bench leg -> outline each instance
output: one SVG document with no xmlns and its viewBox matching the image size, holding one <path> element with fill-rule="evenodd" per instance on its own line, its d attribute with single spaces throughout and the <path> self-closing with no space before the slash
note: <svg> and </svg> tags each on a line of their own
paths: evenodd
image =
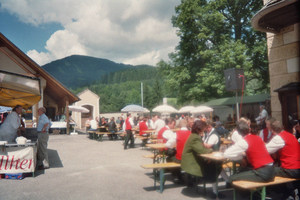
<svg viewBox="0 0 300 200">
<path fill-rule="evenodd" d="M 236 200 L 236 191 L 234 187 L 233 190 L 233 199 Z"/>
</svg>

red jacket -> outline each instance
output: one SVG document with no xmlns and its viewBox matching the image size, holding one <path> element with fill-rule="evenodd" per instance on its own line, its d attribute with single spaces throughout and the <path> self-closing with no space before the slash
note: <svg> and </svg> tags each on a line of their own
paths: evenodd
<svg viewBox="0 0 300 200">
<path fill-rule="evenodd" d="M 285 131 L 284 131 L 279 134 L 278 135 L 283 139 L 285 143 L 284 147 L 279 150 L 278 152 L 281 163 L 281 167 L 285 169 L 299 169 L 300 167 L 300 148 L 299 144 L 297 140 L 292 134 Z"/>
<path fill-rule="evenodd" d="M 176 157 L 178 160 L 181 160 L 182 152 L 184 148 L 184 146 L 187 140 L 191 133 L 191 131 L 187 130 L 180 130 L 176 132 L 176 144 L 177 148 Z"/>
<path fill-rule="evenodd" d="M 139 122 L 139 135 L 141 135 L 145 134 L 144 131 L 149 129 L 148 128 L 148 127 L 145 121 L 141 121 L 143 122 Z"/>
<path fill-rule="evenodd" d="M 257 169 L 271 163 L 273 163 L 273 160 L 267 150 L 265 145 L 263 141 L 259 136 L 251 134 L 248 135 L 244 137 L 244 139 L 248 144 L 248 148 L 245 153 L 246 153 L 249 162 L 253 167 L 253 169 Z"/>
</svg>

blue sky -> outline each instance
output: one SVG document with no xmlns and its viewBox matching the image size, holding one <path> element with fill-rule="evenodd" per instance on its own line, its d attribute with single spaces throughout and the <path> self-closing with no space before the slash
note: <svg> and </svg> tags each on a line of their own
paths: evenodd
<svg viewBox="0 0 300 200">
<path fill-rule="evenodd" d="M 46 24 L 40 27 L 33 26 L 32 24 L 27 24 L 22 22 L 14 15 L 9 14 L 7 11 L 0 11 L 0 32 L 4 35 L 20 49 L 24 52 L 26 52 L 32 49 L 36 49 L 38 51 L 44 51 L 45 49 L 46 42 L 54 32 L 64 28 L 60 24 L 56 23 Z"/>
<path fill-rule="evenodd" d="M 179 39 L 176 35 L 176 30 L 172 25 L 171 18 L 175 13 L 175 8 L 180 2 L 180 0 L 98 0 L 63 0 L 59 1 L 55 0 L 0 0 L 0 32 L 3 34 L 19 48 L 36 62 L 41 65 L 48 63 L 54 60 L 60 59 L 73 54 L 85 55 L 108 59 L 117 62 L 136 65 L 139 64 L 147 64 L 154 65 L 162 59 L 168 60 L 168 54 L 174 51 L 176 45 L 178 45 Z"/>
</svg>

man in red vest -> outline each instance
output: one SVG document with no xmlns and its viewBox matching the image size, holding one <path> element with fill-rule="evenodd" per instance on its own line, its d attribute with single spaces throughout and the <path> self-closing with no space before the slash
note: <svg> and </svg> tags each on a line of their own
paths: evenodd
<svg viewBox="0 0 300 200">
<path fill-rule="evenodd" d="M 266 145 L 267 149 L 270 154 L 277 152 L 278 152 L 278 157 L 281 163 L 280 167 L 275 167 L 275 170 L 276 176 L 288 177 L 293 178 L 300 178 L 300 146 L 295 136 L 290 133 L 283 130 L 283 126 L 281 122 L 277 121 L 276 121 L 271 124 L 271 129 L 274 135 L 275 135 L 271 141 Z"/>
<path fill-rule="evenodd" d="M 128 149 L 127 148 L 127 146 L 130 139 L 130 147 L 133 148 L 134 146 L 134 138 L 131 130 L 134 126 L 134 123 L 131 117 L 131 113 L 129 113 L 128 112 L 127 117 L 125 121 L 126 129 L 125 127 L 126 133 L 126 134 L 124 146 L 124 150 Z"/>
<path fill-rule="evenodd" d="M 272 133 L 270 126 L 271 124 L 272 123 L 276 121 L 276 119 L 272 117 L 268 117 L 265 121 L 266 125 L 266 128 L 262 130 L 261 130 L 259 135 L 263 140 L 266 144 L 267 143 L 275 136 Z"/>
<path fill-rule="evenodd" d="M 300 146 L 296 137 L 292 134 L 288 132 L 284 131 L 282 123 L 278 121 L 274 121 L 276 122 L 271 123 L 271 129 L 274 136 L 270 142 L 266 145 L 267 149 L 270 154 L 277 152 L 277 157 L 280 162 L 280 166 L 275 167 L 275 172 L 276 176 L 286 177 L 291 178 L 300 178 Z M 295 188 L 299 188 L 299 181 L 295 181 L 297 182 L 293 182 L 293 187 L 281 185 L 276 188 L 274 188 L 277 193 L 283 193 L 283 199 L 288 199 L 286 198 L 293 195 L 293 191 Z"/>
<path fill-rule="evenodd" d="M 237 129 L 238 133 L 244 137 L 236 143 L 229 148 L 224 152 L 224 157 L 233 160 L 241 160 L 243 157 L 243 153 L 245 152 L 248 161 L 252 168 L 246 168 L 242 170 L 238 173 L 233 175 L 229 178 L 229 182 L 240 180 L 244 180 L 256 182 L 266 182 L 273 181 L 275 177 L 275 172 L 273 164 L 273 160 L 268 152 L 266 147 L 262 139 L 258 136 L 254 134 L 249 134 L 249 125 L 245 122 L 238 122 Z"/>
</svg>

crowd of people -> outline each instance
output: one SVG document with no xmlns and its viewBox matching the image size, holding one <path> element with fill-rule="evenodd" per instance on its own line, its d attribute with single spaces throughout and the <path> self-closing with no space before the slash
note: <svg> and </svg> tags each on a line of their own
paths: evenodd
<svg viewBox="0 0 300 200">
<path fill-rule="evenodd" d="M 224 150 L 223 156 L 231 160 L 240 162 L 240 167 L 237 173 L 228 177 L 227 173 L 222 169 L 222 162 L 209 160 L 201 157 L 199 154 L 205 154 L 220 150 L 220 135 L 217 130 L 218 124 L 218 117 L 213 120 L 204 118 L 182 117 L 179 120 L 179 124 L 176 124 L 176 118 L 167 118 L 163 126 L 159 126 L 161 122 L 159 116 L 152 117 L 153 128 L 157 135 L 157 139 L 165 143 L 165 147 L 164 152 L 167 157 L 166 161 L 181 163 L 181 169 L 188 173 L 187 182 L 188 186 L 193 185 L 193 176 L 200 177 L 208 183 L 212 183 L 213 192 L 212 198 L 218 197 L 221 198 L 225 196 L 221 193 L 217 194 L 216 174 L 222 176 L 228 187 L 233 181 L 240 180 L 245 180 L 257 182 L 268 182 L 274 180 L 275 176 L 295 178 L 300 178 L 300 148 L 298 140 L 300 136 L 299 132 L 300 128 L 299 123 L 295 126 L 293 133 L 286 132 L 281 122 L 271 117 L 267 117 L 264 121 L 266 127 L 258 133 L 253 133 L 251 127 L 251 122 L 248 118 L 244 117 L 238 120 L 236 127 L 231 136 L 233 145 Z M 185 183 L 181 171 L 177 169 L 172 171 L 174 182 L 179 183 Z M 134 125 L 129 113 L 125 122 L 128 127 L 126 130 L 128 138 L 132 138 L 131 129 Z M 147 129 L 143 124 L 147 124 L 147 120 L 140 118 L 140 134 L 144 135 L 143 130 Z M 288 196 L 293 192 L 284 186 L 280 186 L 284 188 L 283 193 Z M 174 132 L 173 130 L 177 125 L 181 130 Z M 293 188 L 298 188 L 299 184 L 297 181 Z M 126 139 L 124 149 L 127 148 L 128 141 Z M 131 142 L 130 147 L 134 144 Z"/>
</svg>

